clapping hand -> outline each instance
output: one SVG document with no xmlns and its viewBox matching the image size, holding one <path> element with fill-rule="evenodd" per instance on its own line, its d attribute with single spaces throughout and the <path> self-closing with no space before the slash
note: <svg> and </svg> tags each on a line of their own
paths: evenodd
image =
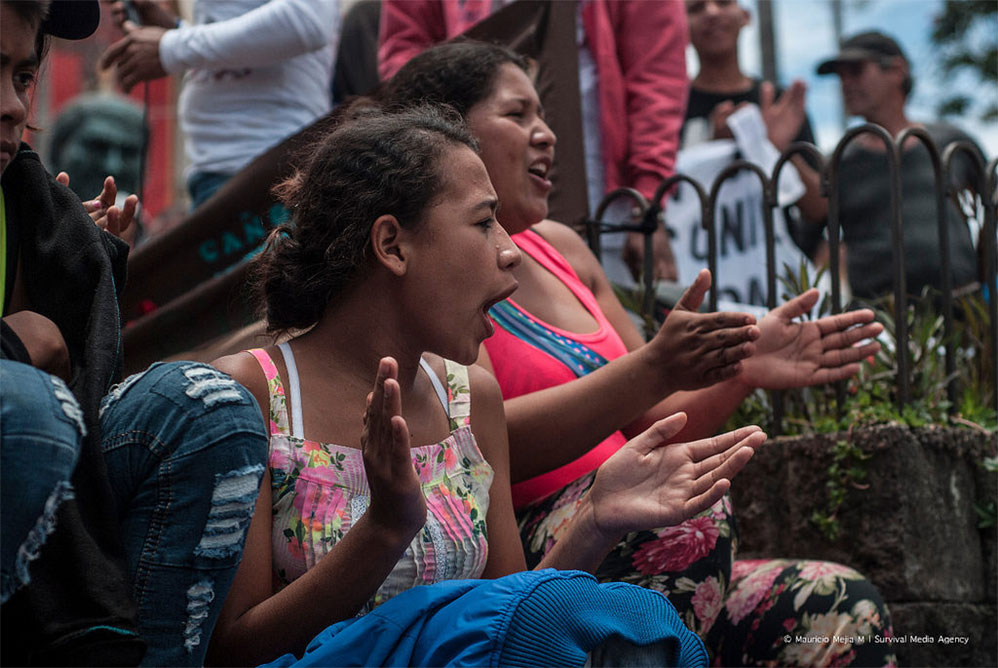
<svg viewBox="0 0 998 668">
<path fill-rule="evenodd" d="M 663 373 L 671 379 L 674 390 L 694 390 L 733 377 L 741 371 L 741 361 L 755 353 L 754 341 L 760 337 L 760 330 L 755 324 L 755 318 L 749 314 L 732 312 L 699 313 L 698 310 L 711 283 L 710 272 L 704 268 L 680 298 L 651 343 L 659 350 Z"/>
<path fill-rule="evenodd" d="M 371 494 L 370 504 L 368 512 L 375 523 L 387 531 L 411 537 L 426 523 L 426 504 L 419 480 L 412 464 L 408 426 L 401 414 L 401 390 L 397 379 L 398 371 L 397 361 L 390 357 L 380 359 L 374 390 L 368 394 L 361 440 L 362 456 Z"/>
<path fill-rule="evenodd" d="M 681 431 L 687 422 L 686 413 L 677 413 L 656 423 L 626 444 L 600 467 L 588 496 L 594 528 L 603 539 L 613 542 L 629 531 L 676 525 L 712 506 L 728 491 L 731 478 L 739 472 L 767 437 L 758 426 L 750 426 L 709 438 L 687 443 L 668 444 L 669 440 Z"/>
<path fill-rule="evenodd" d="M 84 207 L 91 218 L 97 226 L 120 238 L 131 224 L 137 213 L 139 202 L 138 196 L 133 194 L 128 196 L 120 209 L 115 204 L 117 196 L 117 191 L 114 176 L 106 176 L 102 191 L 94 200 L 83 202 Z M 55 179 L 68 188 L 71 179 L 66 172 L 60 172 Z"/>
<path fill-rule="evenodd" d="M 875 340 L 858 347 L 858 342 L 875 337 L 883 331 L 883 325 L 874 321 L 874 313 L 868 308 L 825 317 L 814 321 L 797 321 L 798 317 L 811 310 L 817 301 L 819 294 L 816 289 L 812 289 L 770 311 L 758 324 L 762 334 L 756 343 L 756 353 L 743 363 L 744 369 L 739 379 L 750 386 L 768 389 L 783 389 L 835 382 L 850 377 L 859 371 L 859 361 L 876 353 L 881 347 Z"/>
<path fill-rule="evenodd" d="M 147 26 L 157 26 L 170 29 L 176 27 L 178 17 L 164 7 L 162 3 L 149 0 L 131 0 L 132 6 L 137 13 L 142 25 Z M 110 5 L 112 20 L 123 31 L 125 23 L 129 18 L 125 3 L 120 0 L 103 0 Z"/>
<path fill-rule="evenodd" d="M 760 92 L 760 109 L 767 128 L 767 134 L 772 144 L 780 151 L 785 150 L 799 134 L 801 128 L 806 120 L 805 102 L 806 94 L 806 84 L 800 80 L 796 80 L 783 93 L 779 98 L 775 98 L 775 88 L 771 82 L 762 82 Z"/>
</svg>

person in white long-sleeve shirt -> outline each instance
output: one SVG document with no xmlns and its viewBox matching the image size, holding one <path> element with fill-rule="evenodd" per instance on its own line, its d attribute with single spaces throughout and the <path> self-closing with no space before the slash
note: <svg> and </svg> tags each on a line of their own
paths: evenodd
<svg viewBox="0 0 998 668">
<path fill-rule="evenodd" d="M 331 110 L 330 85 L 339 33 L 339 0 L 195 0 L 193 24 L 180 20 L 152 0 L 132 0 L 143 25 L 137 25 L 127 18 L 124 2 L 113 0 L 111 13 L 126 35 L 108 48 L 102 58 L 102 67 L 116 66 L 116 80 L 126 92 L 139 83 L 171 74 L 184 73 L 184 84 L 179 103 L 179 114 L 185 137 L 185 150 L 189 164 L 187 178 L 193 209 L 209 197 L 220 185 L 262 153 Z"/>
</svg>

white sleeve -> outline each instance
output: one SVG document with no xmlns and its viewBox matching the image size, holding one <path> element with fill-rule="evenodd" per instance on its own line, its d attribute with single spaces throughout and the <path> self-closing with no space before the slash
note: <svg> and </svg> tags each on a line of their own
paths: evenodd
<svg viewBox="0 0 998 668">
<path fill-rule="evenodd" d="M 338 0 L 272 0 L 238 17 L 202 25 L 184 24 L 176 29 L 166 31 L 161 40 L 159 50 L 161 63 L 168 73 L 178 73 L 188 68 L 219 67 L 250 67 L 274 63 L 325 47 L 333 42 L 339 28 Z"/>
</svg>

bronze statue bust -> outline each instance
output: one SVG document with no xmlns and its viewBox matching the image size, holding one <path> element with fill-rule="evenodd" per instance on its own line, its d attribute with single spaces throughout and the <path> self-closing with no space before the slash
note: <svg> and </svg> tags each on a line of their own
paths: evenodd
<svg viewBox="0 0 998 668">
<path fill-rule="evenodd" d="M 104 179 L 108 174 L 115 177 L 119 193 L 137 193 L 141 170 L 142 148 L 147 136 L 142 109 L 127 99 L 116 95 L 97 93 L 86 93 L 72 100 L 59 114 L 53 126 L 47 165 L 53 173 L 64 171 L 70 175 L 70 188 L 84 200 L 96 197 L 101 191 Z"/>
</svg>

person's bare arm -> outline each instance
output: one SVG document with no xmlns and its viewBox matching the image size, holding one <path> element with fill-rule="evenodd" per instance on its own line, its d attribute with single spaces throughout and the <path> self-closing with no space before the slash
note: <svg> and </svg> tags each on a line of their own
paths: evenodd
<svg viewBox="0 0 998 668">
<path fill-rule="evenodd" d="M 820 194 L 820 174 L 813 168 L 799 155 L 795 155 L 789 160 L 797 170 L 805 189 L 805 193 L 796 203 L 807 222 L 813 224 L 824 224 L 828 210 L 828 199 Z"/>
<path fill-rule="evenodd" d="M 68 347 L 57 325 L 45 316 L 30 310 L 22 310 L 3 317 L 3 321 L 11 330 L 24 347 L 34 367 L 69 382 L 71 374 L 71 362 Z"/>
<path fill-rule="evenodd" d="M 512 505 L 509 471 L 509 457 L 507 433 L 501 393 L 495 378 L 486 370 L 473 364 L 469 369 L 469 380 L 472 398 L 471 426 L 480 450 L 493 469 L 494 475 L 489 494 L 489 504 L 486 520 L 488 535 L 488 559 L 482 577 L 493 578 L 525 570 L 526 564 Z"/>
<path fill-rule="evenodd" d="M 806 122 L 806 86 L 802 80 L 796 80 L 776 99 L 773 83 L 763 82 L 760 87 L 760 110 L 767 128 L 768 137 L 779 152 L 785 151 L 801 132 Z M 827 198 L 820 194 L 820 175 L 799 154 L 792 157 L 790 161 L 797 170 L 805 189 L 805 193 L 795 204 L 809 222 L 816 223 L 823 222 L 827 216 Z"/>
</svg>

